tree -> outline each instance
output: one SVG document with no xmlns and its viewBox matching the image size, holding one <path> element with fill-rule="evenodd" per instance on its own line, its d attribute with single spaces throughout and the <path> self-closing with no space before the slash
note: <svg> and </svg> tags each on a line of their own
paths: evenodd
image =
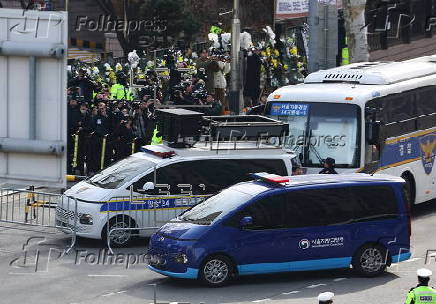
<svg viewBox="0 0 436 304">
<path fill-rule="evenodd" d="M 184 19 L 185 15 L 184 8 L 184 1 L 176 0 L 145 0 L 141 7 L 141 15 L 150 18 L 156 17 L 161 20 L 165 21 L 167 28 L 167 30 L 161 34 L 163 34 L 164 43 L 167 44 L 169 36 L 173 37 L 177 37 L 182 31 L 184 26 Z"/>
<path fill-rule="evenodd" d="M 365 25 L 365 12 L 366 0 L 343 0 L 343 6 L 345 22 L 345 26 L 347 35 L 348 44 L 350 59 L 350 63 L 356 62 L 360 62 L 369 61 L 369 52 L 367 38 L 367 29 Z"/>
</svg>

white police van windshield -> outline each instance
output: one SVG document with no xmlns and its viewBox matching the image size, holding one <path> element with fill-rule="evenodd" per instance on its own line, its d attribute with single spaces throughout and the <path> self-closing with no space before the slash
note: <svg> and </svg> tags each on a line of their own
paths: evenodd
<svg viewBox="0 0 436 304">
<path fill-rule="evenodd" d="M 229 188 L 193 207 L 185 212 L 177 218 L 178 220 L 191 222 L 195 224 L 204 225 L 209 225 L 215 220 L 223 216 L 249 200 L 253 197 L 252 195 L 238 191 L 232 188 Z"/>
<path fill-rule="evenodd" d="M 289 135 L 285 142 L 285 147 L 301 154 L 300 158 L 303 166 L 308 167 L 320 167 L 322 159 L 330 157 L 335 159 L 337 167 L 359 167 L 360 139 L 359 109 L 358 105 L 348 104 L 305 102 L 285 102 L 273 101 L 268 105 L 267 112 L 267 116 L 271 118 L 280 120 L 289 123 Z"/>
<path fill-rule="evenodd" d="M 107 189 L 115 189 L 142 173 L 153 167 L 156 164 L 148 160 L 139 158 L 134 156 L 131 156 L 127 158 L 122 160 L 103 170 L 95 175 L 86 182 L 96 186 Z"/>
</svg>

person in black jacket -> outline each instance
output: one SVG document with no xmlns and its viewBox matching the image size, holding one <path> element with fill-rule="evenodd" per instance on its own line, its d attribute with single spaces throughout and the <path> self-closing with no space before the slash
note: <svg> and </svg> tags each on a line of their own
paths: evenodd
<svg viewBox="0 0 436 304">
<path fill-rule="evenodd" d="M 252 107 L 247 113 L 247 115 L 263 115 L 265 110 L 265 108 L 267 101 L 267 97 L 269 97 L 265 94 L 263 94 L 260 98 L 259 103 L 260 101 L 259 105 Z"/>
<path fill-rule="evenodd" d="M 324 164 L 324 168 L 318 173 L 321 174 L 338 174 L 335 169 L 335 159 L 329 157 L 325 159 Z"/>
<path fill-rule="evenodd" d="M 88 166 L 88 171 L 91 175 L 101 169 L 102 150 L 104 141 L 105 135 L 111 134 L 112 129 L 111 126 L 111 120 L 107 112 L 106 106 L 102 101 L 98 105 L 97 115 L 94 116 L 91 121 L 91 127 L 93 131 L 90 140 L 88 155 L 89 160 L 87 164 Z M 106 137 L 106 142 L 104 160 L 104 164 L 107 164 L 110 160 L 110 148 L 108 144 L 108 137 Z"/>
<path fill-rule="evenodd" d="M 77 131 L 78 123 L 80 120 L 80 115 L 78 103 L 78 98 L 77 94 L 73 94 L 68 97 L 67 120 L 67 126 L 68 130 L 67 139 L 67 174 L 73 174 L 73 165 L 74 143 L 73 136 Z"/>
<path fill-rule="evenodd" d="M 91 119 L 87 103 L 84 102 L 80 104 L 79 111 L 79 119 L 77 123 L 77 127 L 76 134 L 79 136 L 75 138 L 78 139 L 77 148 L 77 154 L 75 164 L 75 175 L 85 175 L 85 168 L 84 164 L 85 164 L 86 153 L 88 149 L 88 142 L 89 136 L 91 129 Z"/>
<path fill-rule="evenodd" d="M 260 53 L 259 49 L 253 49 L 250 55 L 247 56 L 247 61 L 246 66 L 244 91 L 243 94 L 250 99 L 251 104 L 245 106 L 253 106 L 257 105 L 260 92 L 260 79 L 262 62 L 259 53 Z"/>
<path fill-rule="evenodd" d="M 205 115 L 210 116 L 217 116 L 221 114 L 222 106 L 222 104 L 217 100 L 212 96 L 214 95 L 208 94 L 205 102 L 202 102 L 202 104 L 209 105 L 212 107 L 202 108 L 201 110 Z"/>
<path fill-rule="evenodd" d="M 79 87 L 79 93 L 84 97 L 84 101 L 88 103 L 92 101 L 93 95 L 93 91 L 96 89 L 97 85 L 91 80 L 83 69 L 80 69 L 77 77 L 71 80 L 68 85 L 71 86 L 75 86 Z"/>
<path fill-rule="evenodd" d="M 131 146 L 133 140 L 135 136 L 134 135 L 132 127 L 132 118 L 130 117 L 125 120 L 121 121 L 121 124 L 119 128 L 118 136 L 117 159 L 119 160 L 125 158 L 130 155 L 131 155 L 132 151 Z"/>
</svg>

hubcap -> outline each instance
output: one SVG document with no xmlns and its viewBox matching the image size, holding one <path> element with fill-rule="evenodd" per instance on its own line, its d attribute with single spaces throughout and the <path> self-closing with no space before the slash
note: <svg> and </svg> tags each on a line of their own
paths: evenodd
<svg viewBox="0 0 436 304">
<path fill-rule="evenodd" d="M 214 259 L 207 262 L 204 267 L 204 276 L 207 281 L 213 284 L 219 284 L 226 280 L 229 274 L 229 269 L 227 264 L 221 260 L 217 259 Z"/>
<path fill-rule="evenodd" d="M 367 248 L 362 254 L 360 259 L 360 263 L 363 270 L 367 272 L 375 272 L 379 271 L 384 264 L 383 260 L 384 258 L 382 253 L 379 249 L 375 248 Z"/>
<path fill-rule="evenodd" d="M 116 230 L 111 233 L 110 234 L 110 238 L 112 242 L 117 244 L 120 245 L 124 244 L 130 240 L 131 234 L 130 230 Z M 115 228 L 129 228 L 129 227 L 126 223 L 122 222 L 118 222 L 111 226 L 111 230 Z"/>
</svg>

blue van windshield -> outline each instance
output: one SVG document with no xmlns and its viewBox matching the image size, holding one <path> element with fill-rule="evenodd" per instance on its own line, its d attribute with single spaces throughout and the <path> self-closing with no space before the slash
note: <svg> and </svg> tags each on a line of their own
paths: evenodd
<svg viewBox="0 0 436 304">
<path fill-rule="evenodd" d="M 209 225 L 215 220 L 222 217 L 229 212 L 233 210 L 246 202 L 252 198 L 253 196 L 249 194 L 238 191 L 233 188 L 229 188 L 224 190 L 216 195 L 209 198 L 203 202 L 193 207 L 182 214 L 177 218 L 179 220 L 192 222 L 196 224 L 203 225 Z"/>
</svg>

